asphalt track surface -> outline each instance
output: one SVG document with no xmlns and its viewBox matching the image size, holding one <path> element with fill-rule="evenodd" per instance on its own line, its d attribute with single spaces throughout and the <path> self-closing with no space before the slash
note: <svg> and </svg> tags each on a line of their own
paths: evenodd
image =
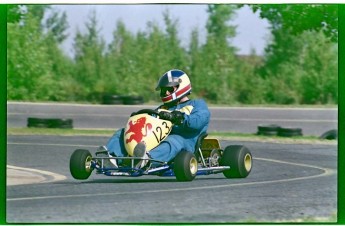
<svg viewBox="0 0 345 226">
<path fill-rule="evenodd" d="M 297 127 L 303 129 L 303 135 L 307 135 L 320 136 L 327 131 L 338 128 L 338 112 L 337 108 L 290 108 L 236 107 L 210 107 L 211 118 L 208 131 L 221 131 L 253 134 L 257 132 L 257 126 L 260 124 L 276 124 L 283 127 Z M 73 127 L 82 129 L 89 128 L 112 129 L 124 127 L 125 123 L 132 112 L 145 108 L 153 109 L 158 106 L 146 105 L 87 105 L 77 104 L 35 103 L 7 102 L 7 127 L 27 127 L 27 117 L 50 118 L 68 118 L 73 119 Z"/>
<path fill-rule="evenodd" d="M 25 175 L 37 175 L 35 183 L 31 184 L 13 185 L 7 184 L 7 223 L 159 223 L 203 223 L 262 222 L 295 222 L 299 220 L 318 219 L 322 221 L 337 213 L 337 145 L 309 144 L 289 144 L 225 141 L 221 141 L 222 147 L 232 144 L 245 144 L 251 151 L 253 155 L 253 169 L 250 175 L 244 179 L 227 179 L 221 174 L 205 176 L 199 176 L 191 182 L 177 182 L 174 177 L 141 176 L 136 178 L 122 177 L 109 177 L 93 174 L 88 180 L 78 181 L 72 178 L 69 172 L 69 158 L 73 151 L 78 148 L 88 149 L 93 153 L 97 146 L 105 143 L 109 137 L 61 136 L 8 136 L 7 164 L 14 170 Z"/>
</svg>

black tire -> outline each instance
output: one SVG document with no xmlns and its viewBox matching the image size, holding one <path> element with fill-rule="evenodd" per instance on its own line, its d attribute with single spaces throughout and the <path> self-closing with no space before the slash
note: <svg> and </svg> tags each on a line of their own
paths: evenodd
<svg viewBox="0 0 345 226">
<path fill-rule="evenodd" d="M 123 104 L 128 105 L 139 105 L 144 103 L 144 101 L 143 97 L 139 96 L 124 96 L 122 97 L 123 99 Z"/>
<path fill-rule="evenodd" d="M 49 127 L 49 123 L 48 119 L 38 118 L 33 118 L 29 117 L 28 119 L 27 117 L 27 127 L 32 128 L 30 127 L 43 128 L 47 128 Z"/>
<path fill-rule="evenodd" d="M 28 124 L 28 127 L 31 128 L 49 128 L 48 124 L 46 123 L 37 123 L 35 124 Z"/>
<path fill-rule="evenodd" d="M 248 176 L 252 169 L 252 156 L 248 148 L 242 145 L 231 145 L 226 147 L 220 160 L 220 165 L 223 166 L 230 166 L 230 170 L 225 170 L 223 173 L 226 178 L 244 178 Z"/>
<path fill-rule="evenodd" d="M 334 130 L 330 130 L 322 134 L 319 138 L 321 139 L 325 139 L 330 140 L 337 139 L 338 137 L 338 132 L 335 128 Z"/>
<path fill-rule="evenodd" d="M 301 128 L 287 127 L 281 127 L 278 131 L 278 136 L 287 137 L 297 136 L 301 136 L 303 135 L 302 130 Z"/>
<path fill-rule="evenodd" d="M 259 126 L 258 124 L 258 130 L 257 134 L 260 135 L 264 135 L 273 136 L 278 134 L 278 129 L 279 131 L 280 127 L 281 126 L 273 124 L 265 125 L 260 124 Z"/>
<path fill-rule="evenodd" d="M 192 181 L 196 176 L 198 164 L 197 160 L 194 154 L 190 152 L 186 151 L 182 151 L 175 157 L 174 162 L 174 173 L 176 177 L 177 181 Z"/>
<path fill-rule="evenodd" d="M 73 178 L 80 180 L 84 180 L 88 178 L 91 174 L 93 169 L 91 169 L 91 161 L 92 157 L 91 153 L 87 150 L 83 149 L 76 149 L 71 156 L 70 161 L 70 172 Z"/>
<path fill-rule="evenodd" d="M 73 128 L 73 120 L 71 119 L 49 119 L 48 122 L 48 127 L 51 128 L 64 128 L 68 129 Z"/>
<path fill-rule="evenodd" d="M 27 121 L 27 125 L 28 127 L 45 128 L 73 128 L 73 120 L 71 119 L 61 119 L 55 118 L 57 119 L 41 118 L 28 118 Z"/>
<path fill-rule="evenodd" d="M 123 98 L 121 96 L 110 94 L 104 94 L 102 100 L 102 104 L 111 105 L 122 105 L 123 103 Z"/>
</svg>

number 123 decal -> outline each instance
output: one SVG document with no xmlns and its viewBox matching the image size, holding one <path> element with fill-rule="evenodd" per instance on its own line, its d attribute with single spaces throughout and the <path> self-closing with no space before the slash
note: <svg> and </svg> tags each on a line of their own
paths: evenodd
<svg viewBox="0 0 345 226">
<path fill-rule="evenodd" d="M 158 143 L 159 143 L 166 138 L 168 134 L 169 134 L 172 127 L 169 128 L 168 124 L 166 122 L 162 122 L 162 126 L 160 126 L 156 127 L 155 131 L 152 131 L 155 136 L 156 139 Z"/>
</svg>

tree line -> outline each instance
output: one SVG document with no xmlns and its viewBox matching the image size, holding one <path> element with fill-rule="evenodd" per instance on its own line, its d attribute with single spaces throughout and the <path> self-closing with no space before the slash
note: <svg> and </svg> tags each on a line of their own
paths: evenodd
<svg viewBox="0 0 345 226">
<path fill-rule="evenodd" d="M 108 93 L 119 95 L 138 95 L 143 97 L 146 102 L 160 100 L 154 88 L 160 76 L 169 69 L 176 68 L 184 70 L 191 77 L 193 88 L 192 96 L 206 99 L 209 103 L 224 104 L 338 104 L 338 72 L 337 5 L 250 5 L 253 11 L 260 11 L 260 16 L 269 20 L 271 25 L 271 38 L 265 49 L 264 56 L 259 56 L 253 51 L 249 56 L 240 56 L 232 41 L 236 34 L 236 25 L 228 25 L 241 5 L 217 4 L 208 6 L 207 10 L 208 18 L 206 26 L 207 35 L 205 43 L 200 43 L 198 29 L 190 31 L 190 42 L 188 47 L 183 47 L 178 37 L 179 21 L 173 18 L 167 10 L 163 14 L 165 28 L 160 28 L 155 21 L 148 22 L 146 30 L 135 33 L 129 31 L 121 20 L 117 21 L 111 42 L 108 46 L 100 35 L 100 26 L 95 11 L 90 12 L 88 20 L 85 22 L 86 32 L 77 31 L 73 44 L 74 57 L 67 56 L 59 46 L 66 38 L 68 25 L 66 13 L 60 12 L 48 5 L 8 5 L 7 40 L 7 100 L 44 101 L 63 101 L 99 103 L 103 94 Z M 43 17 L 49 13 L 48 18 Z"/>
</svg>

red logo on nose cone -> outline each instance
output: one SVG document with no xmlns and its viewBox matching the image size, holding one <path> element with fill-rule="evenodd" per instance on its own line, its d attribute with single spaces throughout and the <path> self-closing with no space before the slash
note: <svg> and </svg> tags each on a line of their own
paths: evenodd
<svg viewBox="0 0 345 226">
<path fill-rule="evenodd" d="M 126 139 L 126 143 L 128 143 L 134 140 L 138 143 L 142 141 L 143 137 L 146 137 L 148 133 L 148 129 L 149 131 L 152 129 L 152 125 L 149 123 L 145 124 L 146 122 L 146 117 L 141 117 L 133 123 L 133 121 L 130 121 L 128 125 L 129 125 L 129 129 L 125 132 L 125 134 L 132 133 L 129 138 L 130 139 Z M 142 133 L 142 129 L 145 128 L 145 133 L 146 134 Z"/>
</svg>

